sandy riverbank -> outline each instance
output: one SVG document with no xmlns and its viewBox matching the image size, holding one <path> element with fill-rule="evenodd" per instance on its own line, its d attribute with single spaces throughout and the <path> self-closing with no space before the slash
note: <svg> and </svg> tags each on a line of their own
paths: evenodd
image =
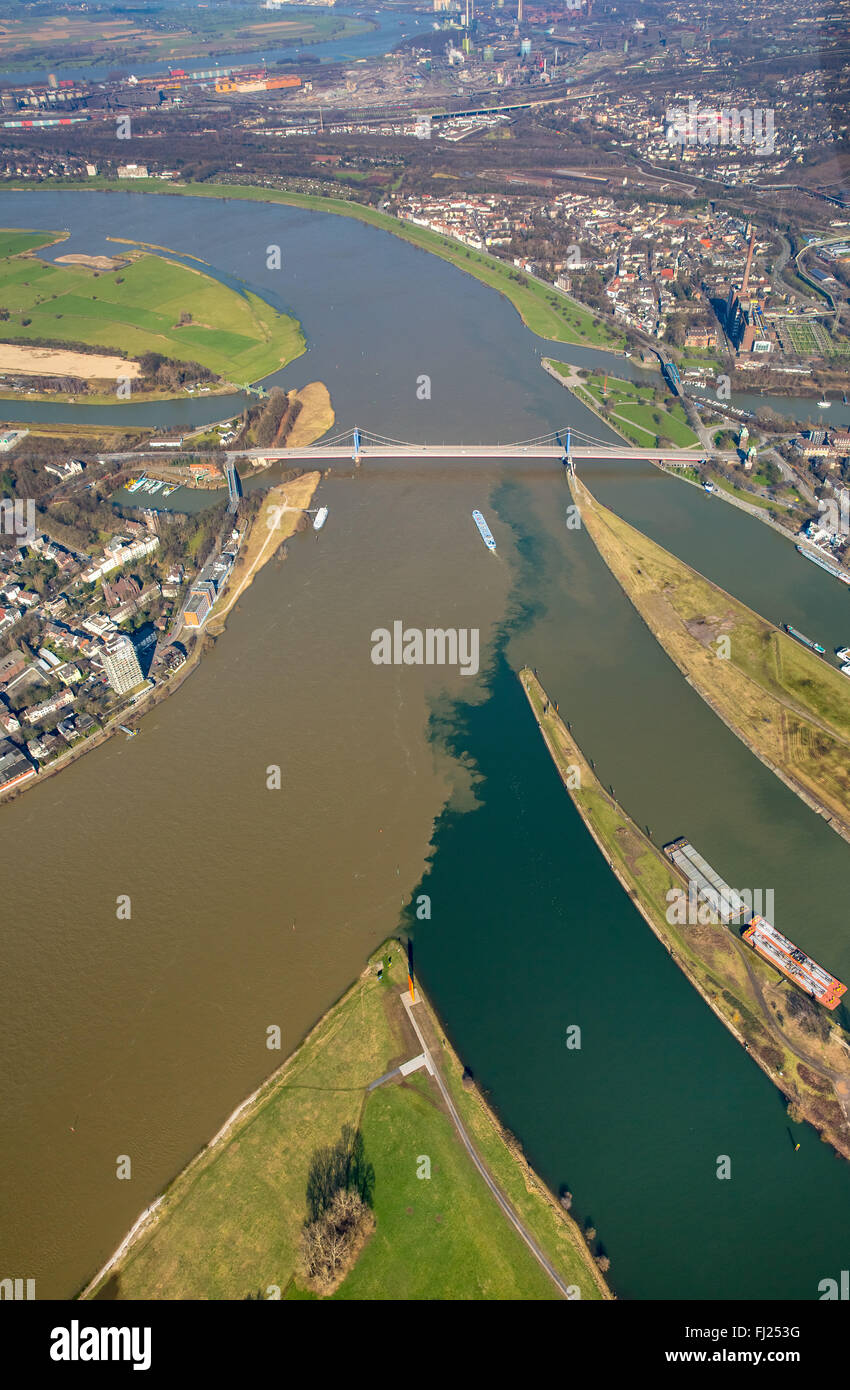
<svg viewBox="0 0 850 1390">
<path fill-rule="evenodd" d="M 139 378 L 141 371 L 139 362 L 105 354 L 76 352 L 68 350 L 4 343 L 0 343 L 0 371 L 23 375 L 50 376 L 71 376 L 86 380 L 100 381 Z"/>
<path fill-rule="evenodd" d="M 327 386 L 323 382 L 317 381 L 308 384 L 293 393 L 301 408 L 284 446 L 294 449 L 308 447 L 329 430 L 334 423 L 335 415 Z"/>
<path fill-rule="evenodd" d="M 320 471 L 313 471 L 271 488 L 251 526 L 249 532 L 240 549 L 227 589 L 207 621 L 206 630 L 213 636 L 219 635 L 224 629 L 226 618 L 259 571 L 277 552 L 282 544 L 306 523 L 305 512 L 321 479 Z"/>
</svg>

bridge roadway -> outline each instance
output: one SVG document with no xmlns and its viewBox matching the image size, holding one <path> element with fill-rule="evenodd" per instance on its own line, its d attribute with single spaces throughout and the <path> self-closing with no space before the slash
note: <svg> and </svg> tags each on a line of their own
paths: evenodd
<svg viewBox="0 0 850 1390">
<path fill-rule="evenodd" d="M 371 458 L 466 457 L 480 459 L 498 459 L 543 458 L 561 462 L 564 450 L 551 447 L 507 445 L 416 445 L 376 446 L 367 444 L 361 451 L 361 457 L 365 462 Z M 705 454 L 695 450 L 641 449 L 624 446 L 571 447 L 572 459 L 637 459 L 657 461 L 698 463 Z M 278 460 L 290 459 L 319 460 L 323 458 L 353 458 L 351 444 L 342 447 L 318 445 L 299 449 L 248 449 L 227 457 L 234 458 L 259 457 Z M 735 458 L 733 454 L 712 453 L 712 457 L 725 460 Z"/>
<path fill-rule="evenodd" d="M 563 448 L 548 446 L 446 444 L 442 445 L 410 445 L 376 446 L 367 444 L 361 451 L 360 458 L 365 462 L 373 458 L 401 459 L 406 458 L 432 458 L 509 459 L 515 461 L 525 458 L 547 459 L 554 462 L 563 462 Z M 737 456 L 733 452 L 703 451 L 691 449 L 643 449 L 620 446 L 601 446 L 573 447 L 570 452 L 573 460 L 603 459 L 642 460 L 669 463 L 699 463 L 701 459 L 708 456 L 717 461 L 733 462 Z M 240 460 L 258 458 L 280 461 L 290 460 L 319 462 L 323 459 L 354 459 L 351 443 L 343 446 L 326 446 L 318 445 L 292 449 L 255 448 L 223 453 L 216 456 L 216 462 L 237 464 Z M 154 460 L 167 464 L 180 450 L 141 449 L 134 451 L 98 454 L 98 462 L 118 463 Z"/>
</svg>

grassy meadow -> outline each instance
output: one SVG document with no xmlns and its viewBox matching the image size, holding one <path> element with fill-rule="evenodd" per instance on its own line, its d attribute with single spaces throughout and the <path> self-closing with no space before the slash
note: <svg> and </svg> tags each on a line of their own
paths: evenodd
<svg viewBox="0 0 850 1390">
<path fill-rule="evenodd" d="M 199 271 L 157 255 L 132 253 L 128 263 L 109 272 L 72 265 L 55 265 L 23 253 L 56 240 L 57 233 L 0 231 L 0 303 L 10 315 L 0 326 L 2 340 L 22 344 L 34 340 L 86 345 L 92 349 L 121 350 L 132 358 L 151 351 L 181 361 L 195 361 L 226 380 L 239 384 L 255 381 L 275 371 L 305 351 L 300 325 L 250 292 L 240 294 Z M 181 324 L 181 315 L 192 318 Z"/>
<path fill-rule="evenodd" d="M 582 385 L 598 409 L 612 413 L 614 425 L 628 436 L 640 448 L 654 448 L 656 436 L 666 436 L 675 446 L 685 448 L 698 445 L 699 441 L 680 402 L 672 398 L 661 404 L 654 403 L 652 388 L 641 386 L 628 380 L 612 377 L 608 377 L 607 390 L 603 391 L 605 382 L 594 377 L 584 381 Z"/>
</svg>

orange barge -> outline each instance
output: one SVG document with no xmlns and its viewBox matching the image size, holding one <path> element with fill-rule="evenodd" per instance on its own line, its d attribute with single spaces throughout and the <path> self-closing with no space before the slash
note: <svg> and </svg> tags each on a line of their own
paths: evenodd
<svg viewBox="0 0 850 1390">
<path fill-rule="evenodd" d="M 770 922 L 759 916 L 753 916 L 743 934 L 743 939 L 766 960 L 794 983 L 825 1007 L 834 1011 L 848 987 L 833 976 L 775 928 Z"/>
</svg>

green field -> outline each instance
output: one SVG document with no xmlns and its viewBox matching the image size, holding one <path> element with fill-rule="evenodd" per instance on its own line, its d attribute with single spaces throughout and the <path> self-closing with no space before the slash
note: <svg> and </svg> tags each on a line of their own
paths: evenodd
<svg viewBox="0 0 850 1390">
<path fill-rule="evenodd" d="M 113 271 L 93 271 L 85 267 L 55 265 L 21 253 L 56 240 L 60 233 L 0 232 L 0 287 L 0 304 L 10 315 L 0 328 L 4 341 L 50 340 L 121 352 L 131 358 L 150 351 L 181 361 L 195 361 L 226 380 L 241 384 L 261 379 L 301 354 L 305 346 L 299 324 L 250 292 L 240 293 L 197 271 L 155 254 L 131 252 L 130 263 Z M 179 327 L 179 318 L 191 314 L 191 321 Z"/>
<path fill-rule="evenodd" d="M 406 982 L 406 960 L 397 943 L 389 942 L 362 977 L 318 1025 L 293 1057 L 258 1093 L 222 1140 L 195 1160 L 167 1190 L 157 1222 L 139 1238 L 93 1296 L 153 1299 L 245 1299 L 249 1294 L 294 1299 L 313 1297 L 300 1284 L 297 1265 L 309 1163 L 318 1148 L 336 1141 L 344 1124 L 361 1127 L 367 1160 L 375 1167 L 374 1233 L 334 1297 L 342 1299 L 551 1299 L 559 1294 L 495 1202 L 463 1148 L 433 1082 L 422 1072 L 367 1092 L 368 1084 L 420 1050 L 399 999 Z M 607 1292 L 574 1225 L 512 1153 L 478 1097 L 461 1086 L 461 1069 L 424 1001 L 417 1004 L 417 1016 L 474 1143 L 495 1178 L 567 1284 L 578 1285 L 583 1299 L 601 1298 Z M 416 1176 L 422 1154 L 431 1160 L 431 1178 Z M 378 982 L 374 964 L 383 960 L 385 978 Z"/>
<path fill-rule="evenodd" d="M 720 360 L 714 353 L 697 351 L 699 350 L 691 348 L 685 350 L 677 359 L 679 367 L 683 370 L 706 368 L 715 371 L 720 371 L 722 365 Z"/>
<path fill-rule="evenodd" d="M 834 338 L 825 325 L 817 321 L 793 319 L 782 320 L 780 327 L 780 338 L 785 337 L 793 352 L 806 356 L 811 355 L 844 356 L 850 352 L 850 342 L 845 338 Z M 819 287 L 806 283 L 802 287 L 805 292 Z"/>
<path fill-rule="evenodd" d="M 0 229 L 0 258 L 16 256 L 43 246 L 63 237 L 63 233 L 48 233 L 40 231 L 25 230 Z"/>
<path fill-rule="evenodd" d="M 432 1084 L 418 1073 L 405 1088 L 380 1089 L 369 1098 L 362 1119 L 367 1153 L 375 1155 L 376 1177 L 375 1212 L 377 1223 L 375 1235 L 335 1297 L 348 1300 L 380 1300 L 391 1296 L 400 1300 L 551 1299 L 555 1292 L 545 1273 L 525 1252 L 517 1264 L 517 1236 L 504 1218 L 499 1220 L 492 1197 L 482 1182 L 476 1181 L 448 1117 L 434 1106 Z M 422 1153 L 431 1159 L 431 1180 L 417 1180 L 414 1159 Z"/>
<path fill-rule="evenodd" d="M 656 405 L 653 399 L 653 390 L 624 379 L 608 376 L 606 389 L 604 378 L 589 377 L 573 388 L 576 395 L 595 407 L 620 432 L 640 448 L 651 448 L 655 446 L 657 436 L 664 436 L 678 447 L 686 448 L 698 445 L 699 441 L 689 422 L 683 406 L 672 398 Z M 553 363 L 555 367 L 570 372 L 566 364 Z"/>
<path fill-rule="evenodd" d="M 69 180 L 41 180 L 39 187 L 149 193 L 220 198 L 277 203 L 354 218 L 386 231 L 442 258 L 504 295 L 513 305 L 532 332 L 550 340 L 609 349 L 623 349 L 626 341 L 618 330 L 566 298 L 557 291 L 530 279 L 492 256 L 466 248 L 449 238 L 355 202 L 242 185 L 188 183 L 178 186 L 155 178 L 134 180 L 131 189 L 127 184 L 97 176 L 79 184 Z M 26 188 L 30 185 L 9 183 L 9 187 Z"/>
<path fill-rule="evenodd" d="M 778 509 L 788 505 L 784 502 L 768 500 L 737 487 L 711 469 L 707 469 L 705 476 L 711 479 L 716 488 L 736 498 L 766 510 Z M 689 466 L 667 470 L 674 476 L 685 478 L 694 483 L 701 484 L 703 480 L 698 468 Z"/>
<path fill-rule="evenodd" d="M 739 499 L 753 506 L 767 510 L 773 509 L 782 505 L 736 487 L 725 478 L 712 473 L 711 475 L 717 487 Z"/>
<path fill-rule="evenodd" d="M 92 14 L 70 10 L 54 15 L 18 15 L 3 13 L 4 69 L 11 70 L 48 66 L 75 61 L 88 66 L 160 61 L 174 64 L 200 60 L 217 61 L 221 54 L 260 50 L 272 55 L 276 49 L 295 43 L 306 45 L 362 34 L 377 27 L 373 21 L 288 5 L 281 11 L 265 12 L 256 5 L 169 6 L 167 30 L 157 25 L 158 11 L 137 7 L 123 12 L 98 9 Z"/>
</svg>

